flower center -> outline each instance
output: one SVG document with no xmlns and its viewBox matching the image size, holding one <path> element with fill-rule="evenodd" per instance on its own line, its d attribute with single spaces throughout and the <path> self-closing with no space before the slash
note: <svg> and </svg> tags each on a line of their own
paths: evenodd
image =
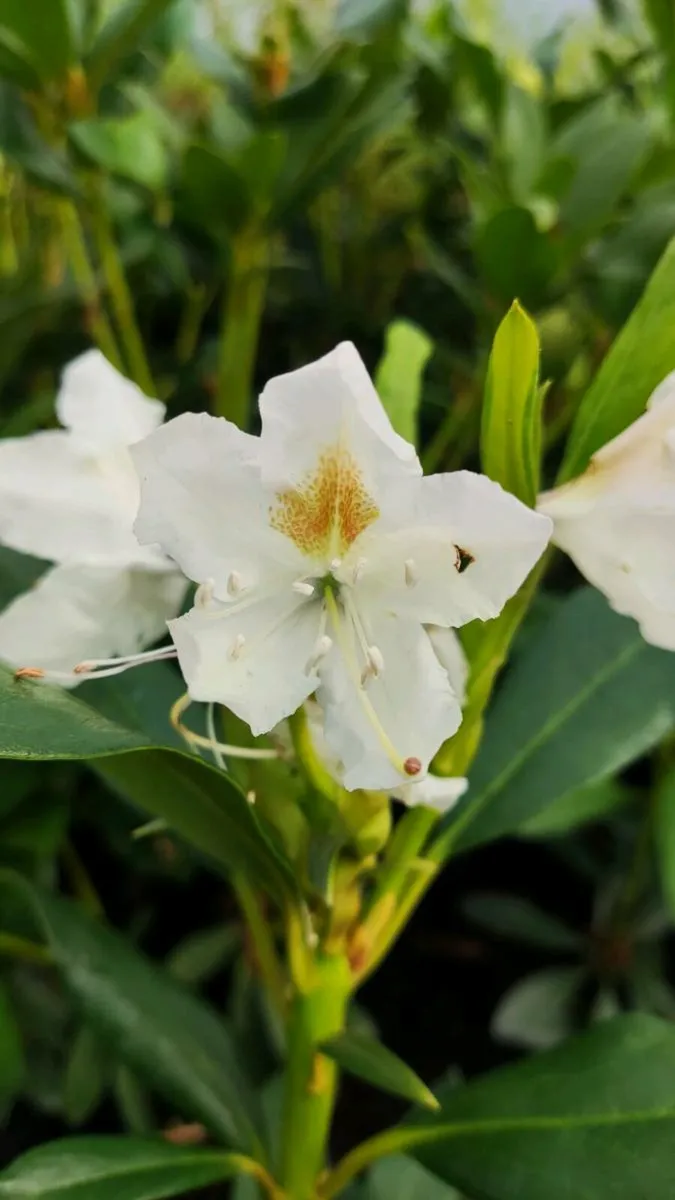
<svg viewBox="0 0 675 1200">
<path fill-rule="evenodd" d="M 327 448 L 320 456 L 317 467 L 306 475 L 297 487 L 279 492 L 276 505 L 272 506 L 269 514 L 271 526 L 291 539 L 302 552 L 309 556 L 327 559 L 344 554 L 357 537 L 379 516 L 379 511 L 364 483 L 362 475 L 354 458 L 342 445 Z"/>
</svg>

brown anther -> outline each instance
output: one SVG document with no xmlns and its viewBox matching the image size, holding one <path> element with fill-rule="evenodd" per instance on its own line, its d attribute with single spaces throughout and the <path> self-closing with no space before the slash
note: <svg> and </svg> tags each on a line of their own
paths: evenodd
<svg viewBox="0 0 675 1200">
<path fill-rule="evenodd" d="M 15 671 L 14 676 L 14 680 L 29 679 L 42 679 L 45 675 L 44 669 L 33 667 L 24 667 Z"/>
<path fill-rule="evenodd" d="M 73 668 L 73 673 L 78 675 L 87 673 L 91 670 L 89 663 L 85 662 L 81 662 Z"/>
<path fill-rule="evenodd" d="M 416 776 L 422 771 L 422 762 L 416 757 L 409 757 L 404 761 L 403 766 L 406 775 L 411 776 Z"/>
</svg>

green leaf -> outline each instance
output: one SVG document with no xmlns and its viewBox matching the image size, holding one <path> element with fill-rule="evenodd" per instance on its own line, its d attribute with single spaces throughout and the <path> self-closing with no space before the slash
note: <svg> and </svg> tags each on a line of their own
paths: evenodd
<svg viewBox="0 0 675 1200">
<path fill-rule="evenodd" d="M 19 165 L 23 172 L 47 189 L 72 195 L 78 193 L 78 186 L 64 155 L 46 142 L 39 131 L 34 117 L 27 104 L 9 85 L 0 82 L 0 150 L 13 162 Z M 34 305 L 37 308 L 45 303 L 44 291 L 36 291 Z"/>
<path fill-rule="evenodd" d="M 656 854 L 659 878 L 662 892 L 671 917 L 675 914 L 675 771 L 670 770 L 659 783 L 655 792 L 653 814 L 653 843 Z"/>
<path fill-rule="evenodd" d="M 151 112 L 147 110 L 137 112 L 128 117 L 117 119 L 98 119 L 94 118 L 73 123 L 69 127 L 69 136 L 76 147 L 85 157 L 112 174 L 121 176 L 154 191 L 159 191 L 166 183 L 169 167 L 168 154 L 156 128 L 156 122 Z"/>
<path fill-rule="evenodd" d="M 650 148 L 652 137 L 649 123 L 643 115 L 632 112 L 617 101 L 615 96 L 609 96 L 586 108 L 564 126 L 551 148 L 551 157 L 570 160 L 575 166 L 574 176 L 560 203 L 559 221 L 570 250 L 580 246 L 607 224 Z"/>
<path fill-rule="evenodd" d="M 594 784 L 574 790 L 561 796 L 536 815 L 523 822 L 518 828 L 518 835 L 522 837 L 545 838 L 563 835 L 569 831 L 587 823 L 605 818 L 629 800 L 631 794 L 629 789 L 623 786 L 615 778 L 608 778 Z"/>
<path fill-rule="evenodd" d="M 0 546 L 0 609 L 4 609 L 7 605 L 19 595 L 33 586 L 49 567 L 49 563 L 43 560 L 22 554 L 8 547 Z"/>
<path fill-rule="evenodd" d="M 98 88 L 115 72 L 117 67 L 127 55 L 135 51 L 149 29 L 169 8 L 175 0 L 129 0 L 117 6 L 98 34 L 85 62 L 87 74 L 94 88 Z"/>
<path fill-rule="evenodd" d="M 662 256 L 638 304 L 617 337 L 580 405 L 570 435 L 561 472 L 561 479 L 568 479 L 583 471 L 592 455 L 605 444 L 620 433 L 644 412 L 649 397 L 657 385 L 675 366 L 675 240 L 673 238 Z"/>
<path fill-rule="evenodd" d="M 672 1081 L 675 1070 L 675 1031 L 670 1024 L 645 1015 L 632 1015 L 611 1020 L 553 1050 L 491 1074 L 463 1088 L 441 1089 L 443 1111 L 432 1120 L 425 1118 L 395 1131 L 398 1145 L 405 1148 L 407 1139 L 429 1137 L 429 1144 L 413 1151 L 426 1168 L 448 1183 L 482 1200 L 578 1200 L 581 1196 L 617 1200 L 672 1200 L 672 1143 L 675 1130 L 675 1104 Z"/>
<path fill-rule="evenodd" d="M 258 1154 L 260 1117 L 255 1096 L 244 1074 L 227 1031 L 214 1012 L 131 946 L 120 934 L 92 920 L 72 903 L 39 890 L 20 877 L 5 871 L 0 878 L 0 884 L 26 899 L 47 940 L 54 959 L 88 1025 L 104 1043 L 189 1118 L 200 1120 L 221 1139 L 242 1150 Z"/>
<path fill-rule="evenodd" d="M 189 754 L 169 748 L 157 748 L 141 729 L 127 728 L 109 719 L 65 690 L 26 680 L 16 681 L 7 667 L 0 667 L 0 757 L 27 759 L 97 759 L 97 772 L 125 797 L 153 816 L 164 818 L 187 841 L 215 861 L 231 869 L 250 871 L 261 886 L 279 896 L 297 890 L 293 867 L 231 777 Z"/>
<path fill-rule="evenodd" d="M 385 28 L 403 20 L 408 10 L 408 0 L 339 0 L 335 17 L 335 32 L 344 37 L 362 39 L 369 39 Z"/>
<path fill-rule="evenodd" d="M 447 847 L 454 842 L 453 823 L 458 822 L 457 844 L 463 848 L 505 835 L 570 792 L 608 778 L 662 740 L 675 726 L 675 655 L 646 645 L 634 621 L 614 613 L 599 592 L 584 587 L 563 602 L 523 649 L 506 678 L 486 721 L 484 737 L 471 775 L 468 795 L 451 815 L 444 839 Z"/>
<path fill-rule="evenodd" d="M 173 977 L 188 986 L 198 986 L 229 965 L 241 947 L 242 931 L 238 924 L 224 924 L 194 932 L 182 940 L 172 951 L 166 962 L 166 967 Z"/>
<path fill-rule="evenodd" d="M 586 976 L 582 968 L 575 967 L 557 967 L 543 970 L 519 980 L 501 999 L 490 1023 L 490 1033 L 497 1040 L 542 1050 L 555 1045 L 571 1034 L 574 1020 L 574 1004 Z"/>
<path fill-rule="evenodd" d="M 436 1109 L 439 1104 L 430 1090 L 409 1066 L 379 1042 L 363 1034 L 347 1031 L 321 1045 L 322 1052 L 335 1061 L 346 1071 L 382 1090 L 404 1098 L 427 1108 Z"/>
<path fill-rule="evenodd" d="M 396 432 L 413 445 L 417 444 L 417 427 L 424 369 L 433 351 L 433 343 L 423 330 L 408 321 L 398 320 L 391 323 L 386 330 L 384 353 L 376 369 L 375 385 L 387 413 Z"/>
<path fill-rule="evenodd" d="M 31 0 L 30 4 L 22 0 L 0 0 L 0 39 L 4 40 L 3 33 L 26 47 L 29 62 L 36 68 L 42 82 L 63 77 L 74 56 L 73 37 L 66 0 Z"/>
<path fill-rule="evenodd" d="M 24 1064 L 20 1033 L 14 1013 L 5 989 L 0 989 L 0 1118 L 4 1119 L 13 1100 L 21 1085 L 24 1073 Z"/>
<path fill-rule="evenodd" d="M 475 250 L 479 268 L 487 286 L 496 300 L 509 304 L 518 295 L 527 306 L 538 308 L 546 298 L 549 285 L 558 265 L 557 253 L 549 239 L 538 230 L 533 216 L 529 209 L 515 206 L 501 209 L 478 229 Z"/>
<path fill-rule="evenodd" d="M 88 1026 L 84 1025 L 77 1032 L 73 1040 L 65 1070 L 63 1104 L 65 1118 L 70 1125 L 80 1125 L 89 1119 L 100 1104 L 107 1085 L 110 1065 L 108 1056 L 104 1051 L 100 1040 Z"/>
<path fill-rule="evenodd" d="M 579 935 L 552 915 L 544 912 L 525 899 L 505 894 L 485 892 L 469 895 L 462 904 L 463 911 L 468 918 L 501 937 L 511 938 L 529 945 L 550 950 L 563 951 L 578 950 L 583 943 Z"/>
<path fill-rule="evenodd" d="M 503 152 L 506 159 L 512 195 L 516 202 L 525 204 L 533 193 L 543 167 L 546 132 L 544 109 L 540 99 L 512 84 L 507 89 L 503 123 Z"/>
<path fill-rule="evenodd" d="M 522 307 L 515 300 L 496 332 L 489 359 L 482 413 L 481 444 L 482 467 L 486 474 L 528 505 L 534 505 L 539 488 L 539 474 L 541 451 L 541 396 L 539 386 L 539 339 L 535 325 Z"/>
<path fill-rule="evenodd" d="M 461 1200 L 455 1189 L 438 1180 L 413 1159 L 400 1155 L 395 1155 L 376 1163 L 370 1172 L 363 1188 L 361 1200 Z"/>
<path fill-rule="evenodd" d="M 10 1200 L 24 1200 L 27 1196 L 37 1200 L 158 1200 L 165 1197 L 182 1196 L 189 1191 L 230 1179 L 242 1168 L 237 1156 L 212 1149 L 179 1148 L 162 1141 L 117 1137 L 81 1137 L 59 1140 L 29 1151 L 0 1174 L 0 1197 Z"/>
<path fill-rule="evenodd" d="M 205 228 L 214 236 L 228 235 L 236 232 L 244 222 L 251 208 L 251 196 L 244 178 L 224 155 L 207 146 L 195 144 L 187 149 L 183 162 L 181 186 L 180 190 L 181 204 L 187 218 L 194 224 Z"/>
</svg>

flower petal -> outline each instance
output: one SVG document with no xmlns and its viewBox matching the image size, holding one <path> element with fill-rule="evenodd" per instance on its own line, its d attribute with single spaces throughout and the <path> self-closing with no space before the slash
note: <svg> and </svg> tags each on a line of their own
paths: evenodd
<svg viewBox="0 0 675 1200">
<path fill-rule="evenodd" d="M 392 763 L 385 739 L 401 762 L 411 757 L 420 761 L 420 770 L 425 770 L 443 741 L 456 731 L 461 721 L 461 709 L 446 672 L 440 664 L 426 632 L 416 623 L 384 611 L 371 610 L 361 607 L 359 615 L 368 644 L 376 645 L 384 662 L 384 669 L 378 677 L 370 679 L 365 689 L 360 686 L 360 670 L 364 660 L 358 640 L 345 621 L 345 628 L 352 639 L 349 659 L 339 649 L 339 638 L 320 669 L 321 685 L 317 697 L 324 711 L 326 741 L 344 768 L 345 788 L 394 789 L 406 782 L 405 774 Z"/>
<path fill-rule="evenodd" d="M 247 589 L 258 585 L 262 579 L 281 575 L 290 582 L 304 570 L 304 560 L 291 541 L 271 527 L 269 515 L 271 496 L 261 485 L 257 456 L 258 441 L 226 420 L 204 414 L 186 413 L 163 426 L 130 450 L 141 481 L 141 502 L 134 529 L 141 544 L 157 544 L 180 565 L 186 575 L 198 583 L 212 578 L 216 596 L 226 600 L 232 574 Z"/>
<path fill-rule="evenodd" d="M 177 573 L 162 573 L 72 566 L 49 569 L 31 590 L 16 598 L 0 615 L 0 658 L 14 666 L 36 666 L 47 670 L 70 671 L 83 659 L 133 654 L 153 643 L 166 633 L 166 621 L 180 609 L 186 586 L 185 580 Z"/>
<path fill-rule="evenodd" d="M 98 453 L 133 444 L 146 436 L 163 422 L 166 407 L 158 400 L 150 399 L 132 382 L 119 373 L 98 350 L 93 349 L 84 353 L 70 363 L 63 372 L 60 390 L 56 402 L 57 414 L 62 424 L 72 431 L 80 447 Z"/>
<path fill-rule="evenodd" d="M 459 638 L 453 629 L 432 625 L 428 625 L 427 631 L 437 658 L 448 674 L 451 686 L 457 697 L 460 704 L 464 705 L 469 669 L 469 665 L 465 655 Z"/>
<path fill-rule="evenodd" d="M 320 360 L 269 381 L 260 396 L 261 426 L 260 457 L 263 480 L 277 488 L 295 488 L 315 472 L 322 456 L 333 456 L 340 472 L 345 475 L 356 468 L 361 485 L 379 508 L 388 490 L 402 476 L 421 474 L 421 467 L 414 448 L 394 431 L 357 350 L 351 343 L 342 343 Z"/>
<path fill-rule="evenodd" d="M 427 806 L 441 813 L 445 813 L 451 810 L 468 789 L 468 779 L 461 777 L 440 777 L 429 774 L 418 782 L 414 782 L 397 789 L 393 793 L 394 798 L 398 799 L 409 807 Z"/>
<path fill-rule="evenodd" d="M 95 459 L 80 452 L 68 431 L 42 431 L 25 437 L 0 440 L 0 540 L 12 548 L 61 563 L 87 563 L 93 566 L 114 566 L 149 565 L 148 552 L 141 549 L 131 529 L 137 496 L 137 486 L 125 448 L 109 459 Z"/>
<path fill-rule="evenodd" d="M 187 614 L 168 624 L 177 650 L 180 664 L 191 698 L 201 701 L 214 701 L 225 705 L 248 724 L 255 735 L 265 733 L 294 712 L 317 687 L 318 680 L 314 670 L 307 670 L 318 637 L 321 609 L 317 602 L 310 603 L 290 590 L 286 593 L 248 602 L 217 603 L 207 608 L 195 607 Z"/>
<path fill-rule="evenodd" d="M 399 500 L 410 514 L 399 528 L 366 530 L 343 563 L 343 576 L 353 569 L 352 559 L 362 555 L 365 564 L 354 590 L 369 602 L 429 624 L 459 626 L 476 618 L 484 620 L 496 617 L 527 576 L 547 546 L 552 528 L 550 519 L 532 511 L 485 476 L 465 471 L 428 477 L 399 487 Z"/>
</svg>

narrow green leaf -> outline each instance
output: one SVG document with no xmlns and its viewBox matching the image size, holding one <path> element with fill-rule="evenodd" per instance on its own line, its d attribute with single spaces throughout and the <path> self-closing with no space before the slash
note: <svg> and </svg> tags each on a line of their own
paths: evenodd
<svg viewBox="0 0 675 1200">
<path fill-rule="evenodd" d="M 579 407 L 570 435 L 560 476 L 561 480 L 568 479 L 583 471 L 592 455 L 642 414 L 650 395 L 660 381 L 675 368 L 675 238 L 664 252 L 639 302 L 614 342 Z"/>
<path fill-rule="evenodd" d="M 580 967 L 554 967 L 537 972 L 520 980 L 502 996 L 490 1024 L 490 1033 L 496 1040 L 541 1050 L 551 1047 L 564 1040 L 573 1031 L 575 1012 L 574 1005 L 582 985 L 587 978 L 586 972 Z"/>
<path fill-rule="evenodd" d="M 118 175 L 153 191 L 159 191 L 166 182 L 169 166 L 168 153 L 160 137 L 152 113 L 147 111 L 138 111 L 127 117 L 114 119 L 102 119 L 94 118 L 73 123 L 69 127 L 69 135 L 74 145 L 87 159 L 114 175 Z"/>
<path fill-rule="evenodd" d="M 438 1102 L 430 1090 L 409 1066 L 379 1042 L 363 1034 L 347 1031 L 321 1045 L 322 1052 L 335 1061 L 346 1071 L 382 1090 L 394 1094 L 430 1109 L 438 1109 Z"/>
<path fill-rule="evenodd" d="M 74 56 L 73 37 L 66 0 L 30 0 L 30 4 L 22 0 L 0 0 L 0 38 L 4 33 L 27 48 L 30 63 L 35 67 L 42 81 L 63 77 Z"/>
<path fill-rule="evenodd" d="M 538 384 L 539 360 L 539 340 L 536 328 L 528 315 L 515 300 L 496 332 L 489 359 L 482 415 L 481 442 L 482 465 L 486 474 L 529 505 L 535 504 L 538 489 L 541 447 L 541 399 Z"/>
<path fill-rule="evenodd" d="M 98 34 L 85 62 L 87 74 L 94 88 L 100 87 L 112 74 L 125 57 L 136 49 L 149 29 L 170 7 L 174 0 L 129 0 L 117 6 Z"/>
<path fill-rule="evenodd" d="M 454 843 L 453 825 L 458 822 L 457 846 L 466 847 L 505 835 L 570 792 L 608 778 L 655 745 L 675 727 L 675 655 L 646 645 L 634 621 L 614 613 L 599 592 L 584 587 L 564 601 L 522 650 L 487 717 L 483 740 L 471 774 L 468 795 L 451 815 L 444 835 L 447 846 Z"/>
<path fill-rule="evenodd" d="M 407 321 L 397 319 L 388 326 L 385 337 L 385 350 L 375 373 L 375 385 L 387 413 L 396 432 L 413 445 L 417 444 L 418 430 L 418 414 L 422 389 L 422 379 L 425 367 L 433 351 L 433 342 L 419 327 Z"/>
<path fill-rule="evenodd" d="M 583 943 L 580 936 L 561 921 L 522 898 L 505 894 L 484 892 L 468 895 L 462 906 L 465 915 L 477 924 L 502 937 L 511 938 L 529 945 L 556 951 L 577 951 Z"/>
<path fill-rule="evenodd" d="M 582 1196 L 634 1200 L 640 1195 L 651 1200 L 672 1200 L 672 1143 L 675 1132 L 675 1104 L 672 1081 L 675 1070 L 675 1031 L 670 1024 L 642 1014 L 611 1020 L 553 1050 L 491 1074 L 462 1088 L 441 1089 L 442 1112 L 433 1119 L 421 1118 L 407 1128 L 408 1136 L 429 1135 L 429 1145 L 413 1153 L 437 1177 L 482 1200 L 575 1200 Z M 396 1140 L 405 1148 L 406 1127 L 398 1127 Z"/>
<path fill-rule="evenodd" d="M 194 143 L 187 150 L 183 161 L 180 191 L 180 203 L 187 219 L 196 225 L 206 228 L 212 236 L 230 235 L 238 230 L 244 222 L 251 208 L 252 198 L 246 181 L 231 161 L 212 147 Z"/>
<path fill-rule="evenodd" d="M 529 307 L 537 308 L 547 300 L 551 280 L 558 266 L 558 251 L 551 239 L 539 230 L 529 209 L 517 206 L 501 208 L 477 229 L 475 245 L 476 259 L 485 284 L 496 300 L 508 305 L 516 295 Z"/>
<path fill-rule="evenodd" d="M 108 1082 L 110 1063 L 99 1039 L 88 1026 L 84 1025 L 75 1033 L 65 1070 L 63 1102 L 65 1118 L 70 1125 L 81 1125 L 92 1115 L 100 1104 Z"/>
<path fill-rule="evenodd" d="M 75 904 L 41 891 L 11 872 L 2 872 L 0 884 L 26 900 L 45 935 L 55 961 L 87 1023 L 109 1047 L 190 1119 L 202 1120 L 218 1137 L 242 1150 L 256 1154 L 261 1150 L 258 1133 L 261 1123 L 256 1098 L 238 1060 L 236 1050 L 224 1025 L 207 1005 L 177 984 L 115 931 L 91 920 Z"/>
<path fill-rule="evenodd" d="M 159 1200 L 166 1197 L 182 1196 L 189 1191 L 230 1179 L 242 1169 L 239 1156 L 215 1150 L 176 1147 L 162 1141 L 117 1137 L 81 1137 L 59 1140 L 29 1151 L 0 1174 L 0 1197 L 10 1200 L 103 1200 Z"/>
</svg>

